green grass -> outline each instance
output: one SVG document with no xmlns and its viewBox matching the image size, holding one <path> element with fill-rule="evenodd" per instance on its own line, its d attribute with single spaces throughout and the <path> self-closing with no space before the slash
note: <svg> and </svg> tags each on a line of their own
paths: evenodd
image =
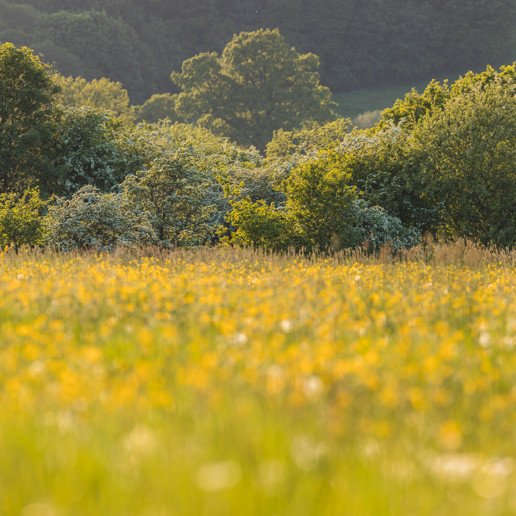
<svg viewBox="0 0 516 516">
<path fill-rule="evenodd" d="M 446 75 L 431 77 L 425 80 L 414 80 L 396 85 L 352 90 L 333 94 L 333 99 L 338 105 L 337 111 L 340 116 L 354 119 L 362 113 L 379 110 L 383 110 L 392 106 L 397 99 L 402 98 L 414 87 L 419 93 L 423 92 L 429 82 L 434 78 L 440 81 L 448 79 L 450 83 L 454 82 L 459 76 L 463 76 L 468 70 L 464 70 L 452 73 Z M 493 68 L 497 69 L 504 64 L 511 64 L 516 58 L 516 52 L 510 52 L 498 63 L 492 64 Z M 479 67 L 475 72 L 481 72 L 486 67 Z M 516 30 L 514 40 L 516 46 Z"/>
<path fill-rule="evenodd" d="M 421 81 L 414 81 L 399 85 L 375 88 L 361 89 L 333 94 L 333 99 L 338 105 L 337 112 L 341 116 L 353 119 L 362 113 L 370 111 L 383 110 L 393 105 L 398 98 L 404 98 L 405 94 L 411 91 L 414 87 L 421 93 L 430 81 L 425 80 Z"/>
</svg>

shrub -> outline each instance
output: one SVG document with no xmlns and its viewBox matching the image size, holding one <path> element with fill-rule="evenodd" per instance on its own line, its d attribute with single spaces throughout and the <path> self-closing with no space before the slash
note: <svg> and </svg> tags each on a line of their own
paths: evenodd
<svg viewBox="0 0 516 516">
<path fill-rule="evenodd" d="M 9 193 L 0 194 L 0 245 L 2 248 L 13 245 L 16 252 L 24 245 L 34 246 L 43 244 L 43 231 L 42 218 L 43 212 L 47 203 L 40 198 L 38 188 L 26 190 L 23 194 Z"/>
<path fill-rule="evenodd" d="M 156 243 L 156 236 L 145 212 L 132 209 L 131 205 L 123 195 L 102 193 L 99 189 L 92 186 L 85 186 L 73 195 L 71 199 L 67 200 L 59 197 L 49 208 L 49 212 L 45 218 L 45 223 L 47 235 L 46 242 L 62 251 L 69 251 L 75 249 L 95 249 L 100 251 L 109 250 L 120 246 L 125 247 L 135 247 L 140 245 Z"/>
<path fill-rule="evenodd" d="M 409 248 L 417 244 L 420 238 L 420 232 L 415 228 L 405 228 L 402 224 L 399 218 L 390 215 L 382 208 L 378 206 L 369 206 L 363 199 L 353 202 L 353 220 L 352 224 L 355 235 L 355 239 L 356 245 L 363 245 L 371 251 L 377 251 L 385 244 L 389 243 L 392 249 L 397 251 L 403 248 Z"/>
</svg>

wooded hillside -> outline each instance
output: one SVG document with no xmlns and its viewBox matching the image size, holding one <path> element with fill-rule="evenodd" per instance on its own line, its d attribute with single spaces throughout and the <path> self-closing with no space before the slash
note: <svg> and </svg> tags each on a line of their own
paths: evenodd
<svg viewBox="0 0 516 516">
<path fill-rule="evenodd" d="M 44 54 L 46 61 L 55 62 L 60 73 L 88 78 L 108 77 L 121 82 L 128 89 L 133 103 L 140 103 L 156 92 L 175 91 L 169 73 L 179 70 L 182 61 L 202 51 L 220 51 L 235 32 L 278 27 L 288 43 L 301 52 L 313 52 L 321 58 L 321 81 L 335 92 L 373 85 L 388 84 L 450 71 L 459 72 L 499 61 L 512 61 L 516 56 L 511 55 L 516 17 L 516 3 L 512 0 L 370 0 L 366 2 L 355 0 L 156 0 L 0 0 L 0 41 L 9 41 L 19 46 L 26 45 Z"/>
</svg>

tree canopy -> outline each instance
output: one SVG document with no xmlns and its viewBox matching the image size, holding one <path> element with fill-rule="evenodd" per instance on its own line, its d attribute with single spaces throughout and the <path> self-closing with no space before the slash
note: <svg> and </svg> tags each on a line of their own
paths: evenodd
<svg viewBox="0 0 516 516">
<path fill-rule="evenodd" d="M 177 99 L 175 110 L 188 121 L 194 121 L 220 135 L 229 137 L 238 143 L 264 148 L 276 129 L 289 130 L 302 127 L 306 122 L 326 122 L 335 118 L 330 90 L 319 84 L 318 57 L 312 54 L 299 55 L 294 48 L 289 47 L 278 30 L 262 30 L 252 32 L 244 32 L 234 36 L 224 49 L 220 57 L 215 53 L 203 53 L 185 61 L 181 72 L 172 74 L 172 79 L 182 90 Z"/>
<path fill-rule="evenodd" d="M 59 74 L 54 74 L 53 79 L 54 83 L 60 87 L 61 91 L 57 97 L 57 101 L 67 107 L 74 107 L 79 108 L 85 106 L 105 110 L 113 111 L 114 115 L 129 121 L 133 118 L 131 109 L 129 105 L 129 98 L 127 90 L 123 88 L 122 83 L 113 81 L 106 78 L 96 79 L 89 81 L 81 77 L 64 77 Z"/>
<path fill-rule="evenodd" d="M 52 81 L 49 74 L 49 67 L 41 62 L 28 47 L 18 48 L 9 43 L 0 45 L 0 192 L 23 190 L 31 176 L 35 177 L 44 173 L 50 167 L 49 150 L 52 134 L 53 100 L 59 89 Z"/>
</svg>

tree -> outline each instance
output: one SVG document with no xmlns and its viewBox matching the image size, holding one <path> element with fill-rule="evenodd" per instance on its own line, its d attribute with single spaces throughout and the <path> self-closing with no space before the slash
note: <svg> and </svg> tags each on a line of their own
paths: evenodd
<svg viewBox="0 0 516 516">
<path fill-rule="evenodd" d="M 27 47 L 17 48 L 8 42 L 0 46 L 0 191 L 6 192 L 16 190 L 20 192 L 24 190 L 26 185 L 50 171 L 51 165 L 51 143 L 54 116 L 53 102 L 58 90 L 51 79 L 49 66 L 44 64 Z"/>
<path fill-rule="evenodd" d="M 48 191 L 68 198 L 83 186 L 92 185 L 104 192 L 108 191 L 123 180 L 127 172 L 127 158 L 121 144 L 116 140 L 121 123 L 112 119 L 112 113 L 88 107 L 65 109 L 57 125 L 56 134 L 56 150 L 55 173 L 51 184 L 45 185 Z"/>
<path fill-rule="evenodd" d="M 109 16 L 106 12 L 92 10 L 84 12 L 61 11 L 43 15 L 39 18 L 36 28 L 37 32 L 45 35 L 52 40 L 56 47 L 70 51 L 76 59 L 75 63 L 78 67 L 69 68 L 60 64 L 59 70 L 65 75 L 84 76 L 87 80 L 96 77 L 109 77 L 113 80 L 122 82 L 131 91 L 135 91 L 135 96 L 140 101 L 145 84 L 143 69 L 147 60 L 145 50 L 134 29 L 118 17 Z M 54 59 L 53 53 L 46 53 L 48 59 Z"/>
<path fill-rule="evenodd" d="M 351 176 L 340 164 L 338 156 L 331 160 L 320 158 L 305 162 L 294 169 L 284 185 L 285 194 L 287 198 L 286 207 L 297 237 L 298 244 L 309 249 L 315 248 L 322 249 L 330 247 L 337 249 L 351 246 L 355 244 L 355 236 L 351 226 L 353 218 L 353 203 L 357 198 L 357 189 L 350 183 Z"/>
<path fill-rule="evenodd" d="M 192 149 L 185 148 L 163 154 L 155 159 L 150 168 L 128 176 L 121 186 L 125 196 L 131 203 L 135 212 L 146 213 L 160 243 L 166 246 L 178 246 L 201 245 L 205 243 L 213 232 L 210 222 L 213 207 L 204 203 L 204 195 L 209 189 L 210 176 L 205 177 L 196 165 L 196 156 Z"/>
<path fill-rule="evenodd" d="M 230 201 L 233 209 L 227 217 L 234 231 L 229 239 L 239 245 L 252 245 L 278 250 L 284 250 L 290 246 L 306 250 L 351 247 L 357 243 L 353 223 L 355 209 L 354 202 L 357 198 L 356 188 L 350 184 L 350 175 L 338 166 L 338 160 L 328 161 L 321 157 L 301 164 L 294 169 L 281 187 L 286 199 L 283 205 L 277 206 L 273 203 L 268 205 L 262 200 L 253 203 L 249 196 L 243 199 Z M 235 194 L 227 186 L 226 195 Z"/>
<path fill-rule="evenodd" d="M 61 90 L 57 97 L 57 101 L 66 107 L 72 107 L 79 108 L 85 106 L 99 109 L 112 111 L 115 116 L 127 121 L 132 121 L 133 115 L 129 103 L 129 97 L 127 91 L 120 82 L 115 82 L 106 78 L 96 79 L 89 81 L 81 77 L 64 77 L 59 74 L 54 74 L 53 79 L 54 83 L 59 86 Z"/>
<path fill-rule="evenodd" d="M 405 228 L 399 218 L 389 214 L 381 206 L 372 206 L 363 199 L 358 199 L 358 192 L 351 182 L 352 177 L 346 170 L 342 156 L 333 151 L 297 166 L 282 186 L 286 201 L 277 204 L 273 202 L 269 204 L 264 200 L 253 201 L 249 195 L 244 198 L 234 199 L 239 190 L 226 185 L 225 190 L 232 208 L 227 217 L 231 233 L 222 240 L 242 247 L 250 246 L 264 248 L 276 251 L 284 251 L 291 247 L 304 251 L 350 248 L 364 244 L 372 253 L 389 241 L 393 250 L 415 245 L 419 242 L 420 233 L 417 228 Z"/>
<path fill-rule="evenodd" d="M 424 194 L 442 207 L 441 212 L 443 231 L 454 236 L 462 236 L 476 239 L 486 244 L 491 243 L 504 246 L 516 246 L 516 99 L 515 94 L 516 80 L 510 84 L 500 77 L 491 83 L 472 83 L 468 91 L 464 91 L 450 99 L 441 111 L 437 111 L 424 118 L 414 132 L 415 147 L 422 158 L 421 175 L 426 186 Z"/>
<path fill-rule="evenodd" d="M 177 95 L 172 95 L 168 93 L 152 95 L 143 105 L 135 107 L 135 118 L 137 122 L 143 122 L 154 123 L 167 118 L 174 122 L 179 121 L 175 109 L 175 104 Z"/>
<path fill-rule="evenodd" d="M 320 85 L 318 72 L 319 60 L 314 54 L 299 55 L 295 49 L 288 46 L 278 30 L 261 30 L 253 32 L 244 32 L 234 36 L 224 49 L 220 58 L 216 53 L 202 53 L 184 62 L 180 73 L 172 73 L 171 78 L 182 90 L 177 99 L 176 108 L 179 114 L 189 121 L 196 121 L 216 134 L 229 137 L 241 145 L 253 145 L 263 150 L 276 129 L 289 131 L 301 127 L 307 122 L 327 122 L 335 118 L 330 90 Z"/>
</svg>

